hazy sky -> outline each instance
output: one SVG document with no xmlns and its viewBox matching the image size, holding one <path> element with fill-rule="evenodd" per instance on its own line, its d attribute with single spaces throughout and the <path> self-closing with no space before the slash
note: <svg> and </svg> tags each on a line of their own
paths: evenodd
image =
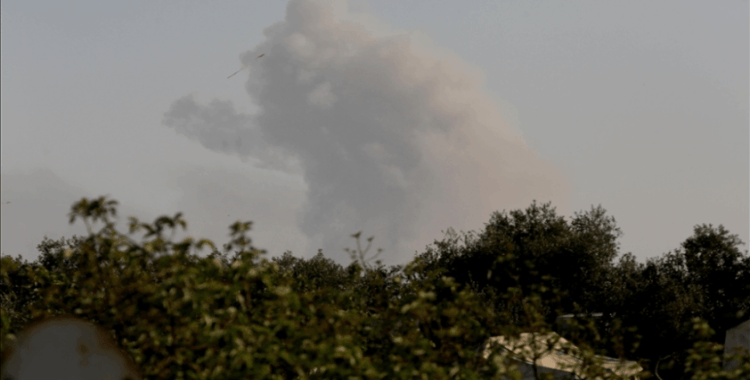
<svg viewBox="0 0 750 380">
<path fill-rule="evenodd" d="M 289 1 L 224 1 L 34 2 L 9 0 L 2 3 L 1 121 L 2 253 L 34 259 L 41 236 L 57 237 L 84 233 L 83 226 L 66 224 L 71 203 L 83 196 L 109 195 L 121 202 L 120 214 L 148 220 L 182 210 L 188 222 L 190 235 L 226 242 L 227 226 L 237 220 L 254 220 L 253 243 L 277 256 L 287 250 L 308 257 L 323 247 L 327 256 L 347 262 L 343 248 L 354 242 L 348 235 L 361 230 L 383 249 L 386 263 L 404 263 L 450 225 L 457 230 L 480 230 L 494 211 L 525 208 L 534 200 L 552 203 L 563 216 L 601 204 L 622 228 L 621 249 L 644 260 L 676 248 L 701 223 L 721 224 L 748 242 L 750 161 L 748 1 L 395 1 Z"/>
</svg>

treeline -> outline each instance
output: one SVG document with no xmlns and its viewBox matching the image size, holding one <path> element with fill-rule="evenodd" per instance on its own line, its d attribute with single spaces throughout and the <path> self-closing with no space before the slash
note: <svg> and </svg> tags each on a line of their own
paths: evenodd
<svg viewBox="0 0 750 380">
<path fill-rule="evenodd" d="M 580 315 L 579 324 L 594 323 L 593 331 L 579 330 L 572 338 L 576 343 L 587 344 L 611 356 L 636 359 L 652 371 L 658 361 L 663 378 L 682 378 L 688 352 L 696 342 L 708 340 L 723 345 L 726 330 L 750 318 L 750 255 L 740 250 L 742 241 L 721 226 L 701 225 L 676 250 L 639 264 L 631 253 L 618 255 L 618 239 L 622 234 L 613 217 L 600 207 L 576 214 L 567 222 L 550 204 L 533 204 L 528 209 L 494 214 L 480 234 L 448 232 L 443 240 L 435 243 L 413 261 L 420 263 L 420 270 L 413 274 L 418 278 L 427 278 L 432 272 L 451 277 L 457 285 L 478 295 L 482 303 L 496 315 L 505 317 L 499 324 L 524 325 L 524 311 L 508 299 L 508 290 L 518 291 L 518 297 L 533 294 L 540 298 L 540 312 L 547 325 L 557 327 L 555 322 L 561 314 Z M 346 282 L 348 270 L 319 254 L 308 260 L 293 257 L 288 251 L 284 256 L 272 260 L 294 275 L 301 291 L 328 286 L 341 289 L 362 285 Z M 364 288 L 360 291 L 373 295 L 369 307 L 376 309 L 384 303 L 377 298 L 387 293 L 384 288 L 393 288 L 393 277 L 401 268 L 378 265 L 373 268 L 383 280 L 383 289 Z M 708 336 L 699 336 L 694 328 L 694 318 L 705 320 L 714 332 Z"/>
<path fill-rule="evenodd" d="M 588 315 L 601 312 L 602 317 L 595 319 L 598 334 L 581 334 L 581 338 L 593 346 L 604 349 L 611 355 L 616 355 L 614 348 L 619 345 L 627 357 L 638 360 L 652 372 L 659 361 L 662 378 L 682 378 L 690 349 L 696 342 L 704 340 L 723 344 L 726 330 L 750 318 L 750 256 L 739 249 L 743 242 L 721 226 L 701 225 L 675 250 L 640 264 L 631 253 L 619 255 L 617 239 L 622 235 L 613 218 L 600 207 L 575 214 L 568 223 L 548 205 L 533 204 L 525 210 L 494 214 L 482 233 L 477 236 L 466 234 L 447 239 L 418 257 L 431 268 L 436 268 L 482 295 L 489 306 L 501 310 L 508 307 L 501 297 L 494 296 L 515 285 L 528 295 L 541 285 L 552 291 L 542 293 L 543 314 L 547 323 L 553 323 L 558 315 L 570 313 Z M 710 336 L 697 336 L 693 322 L 696 317 L 705 321 L 714 329 Z"/>
<path fill-rule="evenodd" d="M 207 240 L 174 242 L 167 235 L 186 224 L 179 214 L 147 223 L 131 218 L 128 235 L 118 232 L 112 221 L 118 203 L 102 198 L 74 203 L 70 215 L 71 224 L 81 218 L 91 233 L 86 237 L 43 241 L 38 247 L 41 255 L 34 263 L 3 256 L 0 272 L 0 312 L 3 355 L 7 355 L 13 337 L 32 321 L 63 314 L 77 316 L 110 329 L 115 340 L 137 363 L 146 378 L 314 378 L 407 379 L 502 378 L 513 373 L 513 358 L 497 350 L 485 358 L 482 348 L 488 337 L 555 330 L 560 314 L 576 315 L 566 336 L 585 351 L 637 361 L 647 370 L 644 376 L 658 372 L 662 379 L 702 378 L 743 378 L 742 367 L 733 373 L 722 373 L 720 355 L 725 331 L 750 317 L 750 256 L 740 251 L 741 241 L 721 226 L 701 225 L 676 250 L 642 264 L 632 254 L 618 254 L 619 228 L 600 206 L 574 215 L 568 222 L 549 205 L 533 203 L 525 210 L 495 213 L 480 233 L 448 233 L 404 266 L 388 266 L 368 259 L 372 237 L 363 250 L 357 233 L 350 266 L 342 266 L 320 253 L 306 260 L 287 253 L 269 260 L 249 240 L 250 221 L 231 225 L 231 241 L 220 250 Z M 604 376 L 595 364 L 581 370 Z"/>
</svg>

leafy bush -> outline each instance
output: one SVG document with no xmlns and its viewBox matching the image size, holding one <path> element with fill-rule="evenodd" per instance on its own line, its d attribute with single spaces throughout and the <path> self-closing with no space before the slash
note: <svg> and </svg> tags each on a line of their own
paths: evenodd
<svg viewBox="0 0 750 380">
<path fill-rule="evenodd" d="M 251 246 L 249 236 L 250 222 L 231 225 L 231 240 L 222 254 L 208 240 L 173 242 L 164 235 L 186 225 L 180 214 L 159 218 L 151 225 L 131 218 L 129 236 L 118 233 L 111 219 L 116 213 L 116 202 L 101 198 L 91 201 L 83 199 L 74 205 L 70 215 L 71 222 L 81 218 L 92 233 L 73 245 L 53 245 L 42 263 L 30 264 L 3 257 L 3 294 L 12 301 L 24 298 L 24 303 L 4 303 L 2 310 L 3 355 L 7 355 L 9 347 L 20 327 L 29 322 L 61 315 L 77 316 L 104 327 L 141 368 L 145 378 L 256 378 L 283 379 L 316 377 L 337 378 L 445 378 L 458 374 L 471 379 L 490 372 L 491 368 L 478 362 L 474 347 L 461 344 L 466 337 L 475 345 L 488 332 L 474 317 L 470 293 L 452 292 L 450 279 L 443 279 L 431 284 L 404 281 L 401 297 L 387 297 L 390 287 L 382 285 L 388 274 L 381 275 L 377 268 L 364 272 L 355 265 L 349 273 L 350 283 L 357 277 L 359 287 L 307 286 Z M 381 302 L 368 308 L 360 289 L 367 286 L 385 289 Z M 214 248 L 209 256 L 202 258 L 197 253 L 204 247 Z M 432 289 L 453 295 L 437 300 Z M 131 235 L 145 230 L 142 241 L 135 241 Z M 391 274 L 391 283 L 403 281 Z M 23 292 L 33 292 L 33 297 L 23 297 Z M 104 224 L 98 231 L 91 230 L 98 224 Z"/>
</svg>

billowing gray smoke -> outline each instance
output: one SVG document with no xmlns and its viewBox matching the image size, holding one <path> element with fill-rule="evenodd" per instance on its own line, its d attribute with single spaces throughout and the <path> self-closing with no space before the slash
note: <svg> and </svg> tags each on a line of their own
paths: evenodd
<svg viewBox="0 0 750 380">
<path fill-rule="evenodd" d="M 376 235 L 375 245 L 385 249 L 384 260 L 403 262 L 450 226 L 463 230 L 480 228 L 494 210 L 526 207 L 534 199 L 565 207 L 565 183 L 553 168 L 530 152 L 519 132 L 504 121 L 496 104 L 483 88 L 481 73 L 448 52 L 437 49 L 415 34 L 390 34 L 370 18 L 348 14 L 345 1 L 290 0 L 285 19 L 265 29 L 266 41 L 242 56 L 242 64 L 250 67 L 246 90 L 260 110 L 256 115 L 238 115 L 230 103 L 216 101 L 203 106 L 188 97 L 177 100 L 166 114 L 164 122 L 181 133 L 199 140 L 206 148 L 254 159 L 257 164 L 289 172 L 300 172 L 308 185 L 306 207 L 299 213 L 298 228 L 311 239 L 311 249 L 322 247 L 330 257 L 343 258 L 342 248 L 353 246 L 349 235 L 363 229 L 365 236 Z"/>
</svg>

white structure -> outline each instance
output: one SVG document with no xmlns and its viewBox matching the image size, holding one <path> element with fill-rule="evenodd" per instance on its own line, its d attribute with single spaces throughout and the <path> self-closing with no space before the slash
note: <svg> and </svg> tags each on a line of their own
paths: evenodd
<svg viewBox="0 0 750 380">
<path fill-rule="evenodd" d="M 583 375 L 584 369 L 579 350 L 575 345 L 553 332 L 543 334 L 523 333 L 516 339 L 508 339 L 502 336 L 493 337 L 485 344 L 483 355 L 488 359 L 493 347 L 499 346 L 501 355 L 506 355 L 517 365 L 523 380 L 536 380 L 535 371 L 540 376 L 545 373 L 552 373 L 555 379 L 572 379 L 589 378 Z M 609 357 L 596 356 L 599 368 L 603 372 L 618 375 L 623 379 L 632 380 L 639 380 L 637 375 L 644 369 L 635 362 L 623 361 Z"/>
<path fill-rule="evenodd" d="M 738 353 L 743 349 L 748 352 L 750 352 L 750 320 L 748 320 L 728 330 L 727 331 L 725 337 L 725 344 L 724 355 L 734 355 Z M 724 364 L 724 369 L 728 371 L 732 370 L 740 364 L 735 361 L 726 361 Z"/>
<path fill-rule="evenodd" d="M 3 361 L 0 375 L 1 379 L 27 380 L 46 379 L 69 380 L 106 380 L 141 379 L 134 365 L 124 353 L 119 350 L 104 331 L 84 321 L 73 318 L 61 317 L 47 320 L 31 326 L 22 332 L 7 359 Z"/>
</svg>

